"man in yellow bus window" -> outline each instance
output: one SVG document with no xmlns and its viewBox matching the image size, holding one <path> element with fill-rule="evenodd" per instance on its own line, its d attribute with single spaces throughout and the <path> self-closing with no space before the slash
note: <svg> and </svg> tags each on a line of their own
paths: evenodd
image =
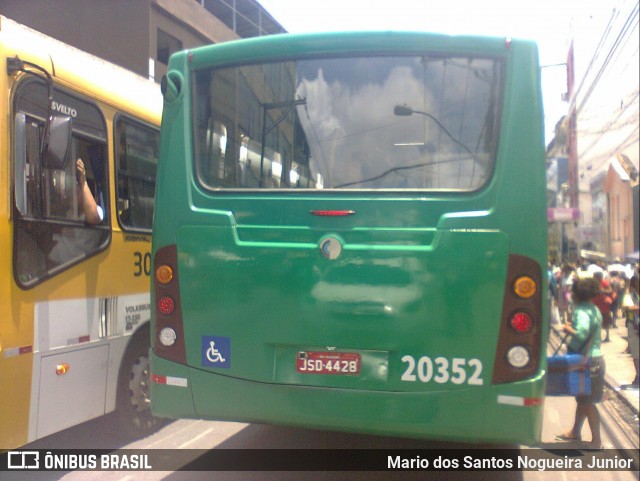
<svg viewBox="0 0 640 481">
<path fill-rule="evenodd" d="M 79 204 L 81 211 L 84 215 L 86 224 L 99 224 L 104 219 L 104 213 L 102 207 L 98 206 L 86 181 L 86 172 L 84 164 L 81 158 L 78 158 L 76 163 L 79 198 Z"/>
<path fill-rule="evenodd" d="M 70 227 L 65 226 L 52 234 L 53 246 L 48 255 L 49 267 L 61 265 L 95 251 L 102 239 L 102 232 L 92 229 L 88 229 L 84 226 Z M 85 224 L 90 225 L 100 224 L 104 217 L 104 211 L 95 201 L 87 182 L 85 164 L 79 157 L 76 162 L 76 175 L 78 195 L 78 215 L 84 218 Z"/>
</svg>

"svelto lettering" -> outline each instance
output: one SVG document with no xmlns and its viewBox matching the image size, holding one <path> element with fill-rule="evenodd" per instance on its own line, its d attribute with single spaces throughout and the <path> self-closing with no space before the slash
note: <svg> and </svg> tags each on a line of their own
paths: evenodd
<svg viewBox="0 0 640 481">
<path fill-rule="evenodd" d="M 67 115 L 73 118 L 77 118 L 77 110 L 71 107 L 61 103 L 54 101 L 52 103 L 52 109 L 57 112 Z"/>
</svg>

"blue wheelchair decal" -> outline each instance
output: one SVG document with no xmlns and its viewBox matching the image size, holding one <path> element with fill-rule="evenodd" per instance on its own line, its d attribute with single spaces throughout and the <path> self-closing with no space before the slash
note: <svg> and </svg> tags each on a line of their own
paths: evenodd
<svg viewBox="0 0 640 481">
<path fill-rule="evenodd" d="M 202 336 L 202 343 L 201 356 L 202 365 L 205 366 L 227 369 L 231 367 L 231 339 L 227 337 L 213 336 Z"/>
</svg>

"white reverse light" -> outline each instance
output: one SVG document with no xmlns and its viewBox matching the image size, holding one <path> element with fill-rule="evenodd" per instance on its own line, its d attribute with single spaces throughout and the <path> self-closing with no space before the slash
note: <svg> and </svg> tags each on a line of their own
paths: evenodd
<svg viewBox="0 0 640 481">
<path fill-rule="evenodd" d="M 177 338 L 176 332 L 170 327 L 164 327 L 160 332 L 159 336 L 159 340 L 162 345 L 167 347 L 172 346 L 175 342 Z"/>
<path fill-rule="evenodd" d="M 528 351 L 525 347 L 521 346 L 515 346 L 508 350 L 507 359 L 510 365 L 517 368 L 521 368 L 526 366 L 530 360 L 530 356 Z"/>
</svg>

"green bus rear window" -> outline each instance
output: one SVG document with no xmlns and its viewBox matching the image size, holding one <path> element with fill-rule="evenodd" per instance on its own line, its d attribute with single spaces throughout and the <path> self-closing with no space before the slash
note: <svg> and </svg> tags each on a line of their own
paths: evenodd
<svg viewBox="0 0 640 481">
<path fill-rule="evenodd" d="M 412 190 L 472 191 L 488 183 L 495 161 L 503 78 L 502 62 L 491 58 L 464 56 L 381 56 L 318 58 L 200 70 L 195 72 L 194 106 L 196 171 L 201 184 L 209 189 L 289 189 Z"/>
</svg>

